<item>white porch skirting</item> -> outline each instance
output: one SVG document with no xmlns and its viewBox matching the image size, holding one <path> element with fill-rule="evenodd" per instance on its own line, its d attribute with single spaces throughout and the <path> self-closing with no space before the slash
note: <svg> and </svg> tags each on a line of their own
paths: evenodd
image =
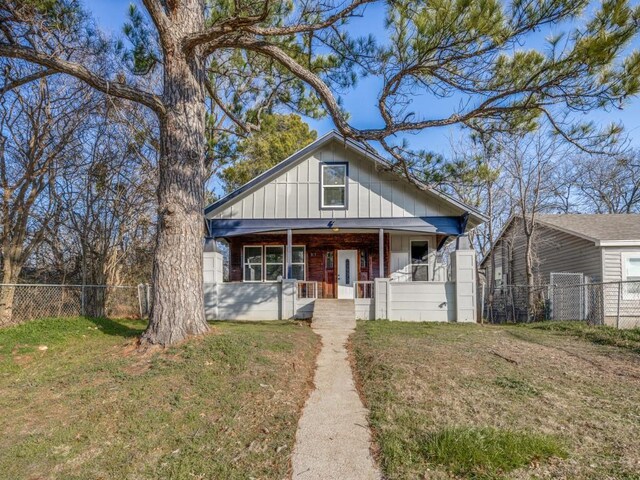
<svg viewBox="0 0 640 480">
<path fill-rule="evenodd" d="M 381 293 L 375 297 L 375 318 L 387 318 L 391 320 L 406 321 L 423 321 L 452 322 L 456 321 L 456 284 L 452 282 L 392 282 L 376 281 L 376 289 Z"/>
<path fill-rule="evenodd" d="M 296 282 L 292 280 L 285 280 L 281 283 L 222 283 L 204 283 L 205 301 L 205 312 L 207 320 L 246 320 L 250 321 L 288 319 L 300 319 L 311 318 L 314 299 L 303 299 L 297 298 Z"/>
<path fill-rule="evenodd" d="M 451 254 L 453 282 L 398 282 L 385 278 L 375 279 L 372 298 L 355 298 L 356 319 L 381 319 L 404 321 L 471 322 L 476 322 L 477 297 L 475 271 L 475 253 L 471 250 L 459 250 Z M 249 320 L 247 321 L 312 318 L 314 298 L 298 298 L 297 281 L 293 280 L 271 283 L 227 283 L 221 282 L 207 283 L 205 275 L 205 308 L 207 320 Z"/>
</svg>

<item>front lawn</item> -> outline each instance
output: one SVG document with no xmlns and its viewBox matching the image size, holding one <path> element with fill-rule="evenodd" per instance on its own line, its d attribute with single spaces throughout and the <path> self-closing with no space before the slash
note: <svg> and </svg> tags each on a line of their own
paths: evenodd
<svg viewBox="0 0 640 480">
<path fill-rule="evenodd" d="M 544 324 L 521 326 L 494 326 L 366 321 L 360 322 L 352 341 L 356 373 L 365 402 L 371 411 L 371 421 L 382 467 L 389 479 L 503 478 L 640 479 L 640 357 L 638 353 L 638 333 L 586 327 L 579 324 Z"/>
<path fill-rule="evenodd" d="M 0 331 L 0 478 L 9 479 L 247 479 L 286 479 L 290 469 L 289 461 L 299 416 L 312 380 L 315 355 L 320 344 L 309 327 L 293 322 L 243 323 L 215 322 L 211 334 L 170 349 L 142 354 L 135 349 L 135 338 L 145 326 L 140 321 L 75 319 L 40 320 Z"/>
</svg>

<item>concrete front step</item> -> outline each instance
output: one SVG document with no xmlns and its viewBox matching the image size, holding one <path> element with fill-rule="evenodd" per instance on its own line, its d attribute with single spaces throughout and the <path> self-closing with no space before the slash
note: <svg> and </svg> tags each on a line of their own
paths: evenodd
<svg viewBox="0 0 640 480">
<path fill-rule="evenodd" d="M 312 319 L 313 324 L 320 325 L 331 325 L 336 326 L 350 323 L 355 321 L 355 305 L 354 300 L 336 299 L 317 299 L 314 303 L 314 309 Z"/>
</svg>

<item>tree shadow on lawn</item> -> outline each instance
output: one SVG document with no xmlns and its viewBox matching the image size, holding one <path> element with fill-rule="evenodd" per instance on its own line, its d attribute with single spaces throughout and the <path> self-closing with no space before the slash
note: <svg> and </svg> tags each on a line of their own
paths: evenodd
<svg viewBox="0 0 640 480">
<path fill-rule="evenodd" d="M 214 327 L 217 325 L 221 325 L 236 326 L 240 327 L 245 326 L 280 326 L 300 324 L 302 325 L 311 323 L 310 320 L 301 319 L 289 320 L 230 320 L 223 319 L 219 320 L 212 320 L 208 321 L 209 327 Z"/>
<path fill-rule="evenodd" d="M 146 327 L 146 323 L 141 320 L 121 320 L 119 321 L 107 318 L 102 318 L 86 317 L 88 321 L 93 322 L 100 330 L 100 331 L 108 335 L 115 336 L 119 336 L 125 338 L 132 338 L 141 335 Z"/>
<path fill-rule="evenodd" d="M 96 325 L 104 334 L 126 338 L 130 338 L 140 336 L 147 326 L 147 322 L 143 320 L 139 320 L 127 319 L 117 320 L 101 317 L 84 317 L 89 321 Z M 223 324 L 229 327 L 233 327 L 241 329 L 252 326 L 256 327 L 259 326 L 266 327 L 294 325 L 298 323 L 304 324 L 306 321 L 275 320 L 265 321 L 239 321 L 217 320 L 208 322 L 210 328 L 214 329 L 216 325 Z"/>
</svg>

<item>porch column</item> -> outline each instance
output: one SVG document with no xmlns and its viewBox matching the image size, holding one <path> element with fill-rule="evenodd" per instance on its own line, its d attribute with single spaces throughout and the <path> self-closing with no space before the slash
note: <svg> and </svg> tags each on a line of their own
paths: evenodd
<svg viewBox="0 0 640 480">
<path fill-rule="evenodd" d="M 292 279 L 292 230 L 288 228 L 287 233 L 287 237 L 286 260 L 286 272 L 285 279 Z"/>
<path fill-rule="evenodd" d="M 453 279 L 455 283 L 455 287 L 456 321 L 460 323 L 465 322 L 476 322 L 477 301 L 476 296 L 476 264 L 475 251 L 471 247 L 467 237 L 464 235 L 459 238 L 458 247 L 450 256 Z"/>
<path fill-rule="evenodd" d="M 384 253 L 384 229 L 380 227 L 379 232 L 379 273 L 380 271 L 379 277 L 384 279 L 385 275 L 384 266 L 385 262 Z"/>
</svg>

